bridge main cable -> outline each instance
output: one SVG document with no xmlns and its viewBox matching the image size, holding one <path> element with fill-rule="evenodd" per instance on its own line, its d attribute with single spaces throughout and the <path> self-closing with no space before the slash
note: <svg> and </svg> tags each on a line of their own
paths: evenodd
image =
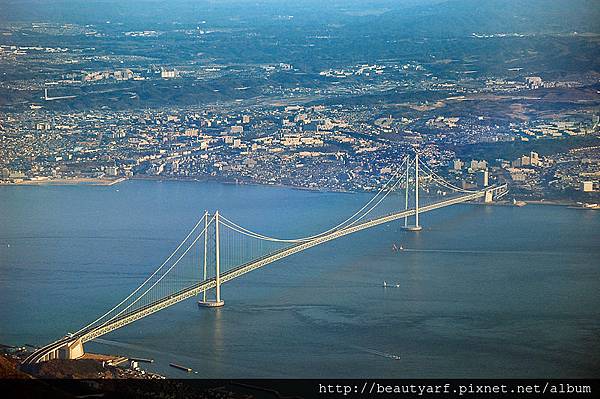
<svg viewBox="0 0 600 399">
<path fill-rule="evenodd" d="M 55 342 L 37 350 L 26 359 L 26 363 L 30 364 L 57 356 L 55 352 L 62 346 L 79 342 L 79 345 L 163 309 L 208 289 L 215 287 L 215 279 L 211 278 L 180 290 L 168 296 L 163 297 L 125 314 L 121 314 L 102 324 L 77 335 L 69 335 Z M 359 224 L 341 229 L 319 237 L 307 242 L 301 242 L 291 246 L 250 261 L 224 273 L 222 277 L 222 284 L 251 271 L 288 256 L 339 237 L 415 214 L 416 209 L 408 209 L 400 212 L 396 212 L 365 221 Z M 443 207 L 483 197 L 489 190 L 506 190 L 506 183 L 504 185 L 492 188 L 426 205 L 420 211 L 426 212 Z M 206 232 L 206 228 L 196 239 L 196 241 Z"/>
<path fill-rule="evenodd" d="M 78 330 L 74 335 L 79 334 L 91 327 L 117 309 L 137 293 L 169 262 L 203 221 L 204 223 L 208 213 L 206 210 L 203 215 L 180 244 L 169 256 L 149 277 L 124 299 L 108 311 L 98 318 L 84 327 Z M 206 234 L 208 227 L 214 220 L 214 214 L 209 222 L 205 224 L 204 228 L 187 248 L 183 254 L 170 266 L 162 276 L 134 301 L 122 310 L 99 325 L 94 327 L 95 328 L 101 327 L 118 317 L 133 306 L 136 303 L 163 279 L 171 271 L 193 246 L 203 234 Z"/>
<path fill-rule="evenodd" d="M 255 238 L 268 241 L 294 243 L 306 242 L 342 228 L 351 226 L 364 218 L 376 207 L 380 204 L 399 183 L 403 177 L 400 172 L 406 163 L 410 161 L 407 156 L 402 163 L 379 191 L 370 200 L 351 216 L 337 225 L 329 229 L 312 236 L 292 239 L 283 239 L 265 236 L 247 229 L 226 218 L 221 215 L 220 223 L 233 230 L 245 235 Z M 83 332 L 93 326 L 98 322 L 103 321 L 100 326 L 104 325 L 117 318 L 128 310 L 140 300 L 167 275 L 188 251 L 202 234 L 205 234 L 207 227 L 213 222 L 214 216 L 204 229 L 173 265 L 153 284 L 136 299 L 123 309 L 111 317 L 105 320 L 104 319 L 134 296 L 137 293 L 162 270 L 189 238 L 202 222 L 206 218 L 207 212 L 205 213 L 175 250 L 169 256 L 149 277 L 125 298 L 102 315 L 90 323 L 78 330 L 75 334 Z M 380 196 L 380 194 L 387 190 L 386 194 L 374 205 L 357 219 L 353 220 Z"/>
<path fill-rule="evenodd" d="M 444 186 L 449 189 L 465 193 L 476 193 L 478 190 L 470 190 L 458 187 L 449 182 L 437 174 L 423 161 L 419 159 L 419 164 L 433 177 L 436 182 Z"/>
<path fill-rule="evenodd" d="M 401 171 L 407 160 L 406 158 L 392 176 L 370 201 L 348 218 L 334 227 L 311 236 L 290 239 L 271 237 L 258 233 L 243 227 L 220 214 L 220 222 L 227 227 L 239 233 L 250 237 L 267 241 L 290 243 L 297 243 L 306 242 L 320 237 L 340 229 L 346 228 L 351 226 L 363 219 L 385 199 L 399 184 L 404 176 Z M 378 198 L 381 193 L 387 189 L 383 197 L 362 215 L 355 220 L 352 221 L 374 201 Z M 390 188 L 389 185 L 397 176 L 398 178 Z"/>
</svg>

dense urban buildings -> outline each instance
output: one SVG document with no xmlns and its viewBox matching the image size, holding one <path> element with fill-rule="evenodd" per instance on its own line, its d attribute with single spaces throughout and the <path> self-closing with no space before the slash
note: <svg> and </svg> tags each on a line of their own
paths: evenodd
<svg viewBox="0 0 600 399">
<path fill-rule="evenodd" d="M 312 24 L 307 20 L 284 16 L 264 20 L 264 26 L 237 28 L 235 22 L 220 20 L 217 13 L 212 20 L 145 20 L 135 25 L 103 23 L 9 22 L 2 24 L 0 40 L 0 167 L 2 184 L 110 184 L 121 179 L 192 179 L 290 186 L 323 190 L 371 190 L 410 152 L 416 148 L 437 171 L 465 186 L 509 181 L 515 200 L 564 200 L 588 203 L 598 203 L 600 127 L 600 107 L 596 35 L 560 29 L 542 34 L 526 26 L 515 25 L 512 32 L 479 32 L 476 25 L 454 26 L 451 39 L 431 33 L 420 33 L 430 45 L 402 47 L 393 40 L 402 37 L 383 13 L 382 23 L 389 28 L 375 41 L 364 26 L 355 31 Z M 279 46 L 264 29 L 285 30 L 289 40 Z M 339 37 L 361 37 L 353 47 L 338 45 Z M 306 59 L 312 51 L 336 56 Z M 365 56 L 363 44 L 378 49 Z M 569 57 L 569 51 L 578 53 L 580 58 Z M 554 48 L 570 49 L 558 54 Z M 494 52 L 499 45 L 506 53 Z"/>
<path fill-rule="evenodd" d="M 84 379 L 68 395 L 87 398 L 120 392 L 113 379 L 228 378 L 206 389 L 180 380 L 132 385 L 131 396 L 231 398 L 314 396 L 241 384 L 230 378 L 370 378 L 373 393 L 410 392 L 378 383 L 378 378 L 508 378 L 511 398 L 525 377 L 543 379 L 597 377 L 600 366 L 600 246 L 600 0 L 2 0 L 0 14 L 0 376 L 58 387 L 52 378 Z M 318 384 L 318 395 L 366 393 L 370 379 L 334 393 L 332 385 Z M 591 393 L 588 379 L 571 390 L 572 379 L 564 392 L 550 384 L 550 393 Z M 454 394 L 480 396 L 471 386 L 454 389 Z"/>
</svg>

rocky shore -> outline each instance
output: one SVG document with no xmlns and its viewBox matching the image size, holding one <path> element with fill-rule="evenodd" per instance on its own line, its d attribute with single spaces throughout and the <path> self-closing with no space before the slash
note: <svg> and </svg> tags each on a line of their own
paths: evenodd
<svg viewBox="0 0 600 399">
<path fill-rule="evenodd" d="M 135 362 L 130 362 L 129 358 L 118 356 L 87 353 L 81 358 L 74 360 L 56 359 L 32 365 L 23 365 L 22 362 L 29 352 L 23 348 L 16 348 L 2 345 L 0 355 L 0 378 L 7 378 L 11 379 L 18 378 L 67 379 L 162 379 L 166 377 L 140 369 Z"/>
</svg>

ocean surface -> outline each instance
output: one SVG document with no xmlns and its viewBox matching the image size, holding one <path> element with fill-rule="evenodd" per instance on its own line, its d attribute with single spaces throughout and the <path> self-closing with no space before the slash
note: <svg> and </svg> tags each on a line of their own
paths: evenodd
<svg viewBox="0 0 600 399">
<path fill-rule="evenodd" d="M 423 232 L 403 232 L 398 222 L 356 233 L 292 256 L 222 285 L 225 308 L 200 310 L 192 298 L 85 345 L 87 351 L 152 358 L 156 362 L 143 368 L 174 377 L 387 377 L 599 377 L 600 364 L 600 212 L 553 206 L 508 207 L 464 204 L 422 214 Z M 122 299 L 167 257 L 206 209 L 220 211 L 243 225 L 268 234 L 301 236 L 329 228 L 359 208 L 370 195 L 315 192 L 285 188 L 168 181 L 129 181 L 113 186 L 0 186 L 0 344 L 45 344 L 87 324 Z M 190 374 L 168 367 L 170 361 L 194 368 Z M 402 245 L 406 251 L 393 252 L 392 244 Z M 384 280 L 395 287 L 382 288 Z"/>
</svg>

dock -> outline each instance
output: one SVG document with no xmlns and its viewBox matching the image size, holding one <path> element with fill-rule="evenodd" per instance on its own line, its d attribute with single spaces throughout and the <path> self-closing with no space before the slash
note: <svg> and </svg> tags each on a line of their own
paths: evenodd
<svg viewBox="0 0 600 399">
<path fill-rule="evenodd" d="M 154 359 L 140 358 L 134 357 L 130 357 L 130 360 L 139 362 L 148 363 L 153 363 L 154 361 Z"/>
<path fill-rule="evenodd" d="M 169 363 L 169 366 L 188 372 L 192 372 L 192 368 L 187 367 L 183 366 L 173 363 Z"/>
</svg>

